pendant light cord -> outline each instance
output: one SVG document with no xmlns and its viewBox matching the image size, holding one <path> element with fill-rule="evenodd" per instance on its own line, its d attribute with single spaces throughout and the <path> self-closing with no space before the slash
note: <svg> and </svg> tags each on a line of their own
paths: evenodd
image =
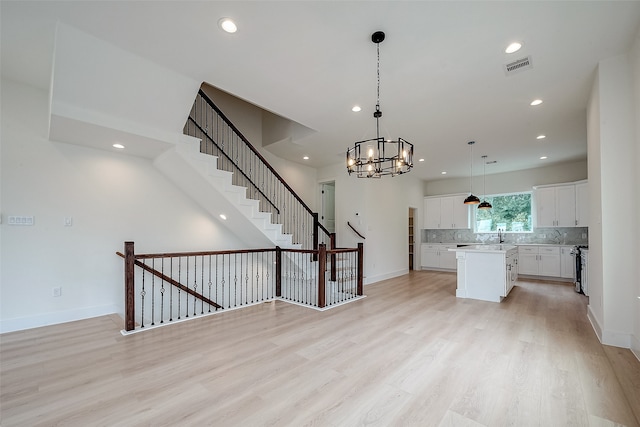
<svg viewBox="0 0 640 427">
<path fill-rule="evenodd" d="M 376 112 L 373 114 L 376 119 L 376 136 L 379 142 L 380 135 L 379 124 L 379 119 L 381 115 L 380 108 L 380 43 L 376 43 L 377 49 L 377 91 Z"/>
</svg>

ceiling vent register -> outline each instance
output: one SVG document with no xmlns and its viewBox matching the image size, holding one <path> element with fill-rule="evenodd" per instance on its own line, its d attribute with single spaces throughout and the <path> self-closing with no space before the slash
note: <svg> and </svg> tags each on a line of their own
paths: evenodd
<svg viewBox="0 0 640 427">
<path fill-rule="evenodd" d="M 522 58 L 504 65 L 504 71 L 507 76 L 511 75 L 515 73 L 530 69 L 533 67 L 532 62 L 531 55 L 526 57 Z"/>
</svg>

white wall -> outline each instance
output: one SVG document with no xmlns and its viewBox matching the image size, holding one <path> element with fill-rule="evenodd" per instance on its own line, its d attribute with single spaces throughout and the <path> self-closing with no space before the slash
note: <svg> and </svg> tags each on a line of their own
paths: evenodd
<svg viewBox="0 0 640 427">
<path fill-rule="evenodd" d="M 384 177 L 380 179 L 361 179 L 348 175 L 345 164 L 338 164 L 318 171 L 318 181 L 335 181 L 336 213 L 336 230 L 339 247 L 354 247 L 361 241 L 364 245 L 364 267 L 365 283 L 367 284 L 408 273 L 408 207 L 417 208 L 415 229 L 422 228 L 423 181 L 415 177 L 411 173 L 394 177 Z M 362 240 L 346 226 L 348 220 L 366 239 Z"/>
<path fill-rule="evenodd" d="M 2 223 L 0 227 L 0 331 L 4 332 L 123 311 L 123 260 L 114 253 L 123 250 L 123 241 L 135 241 L 137 253 L 242 248 L 241 244 L 227 229 L 201 209 L 153 167 L 150 160 L 119 153 L 47 141 L 48 93 L 7 80 L 1 80 L 1 195 Z M 7 225 L 8 215 L 35 216 L 35 226 Z M 62 287 L 62 297 L 52 298 L 52 287 Z M 69 228 L 62 225 L 65 217 L 73 217 L 73 225 Z"/>
<path fill-rule="evenodd" d="M 635 164 L 640 166 L 640 63 L 640 27 L 631 50 L 630 55 L 632 70 L 632 77 L 634 85 L 633 93 L 635 112 L 634 118 L 635 122 L 635 141 L 636 155 Z M 631 342 L 631 348 L 634 352 L 637 358 L 640 359 L 640 278 L 640 262 L 636 262 L 635 283 L 636 285 L 634 297 L 634 310 L 635 315 L 633 336 Z M 635 242 L 636 240 L 636 260 L 640 258 L 640 228 L 637 224 Z M 635 191 L 635 196 L 636 201 L 640 200 L 640 173 L 636 172 Z M 640 208 L 640 202 L 637 202 L 636 211 Z"/>
<path fill-rule="evenodd" d="M 590 237 L 594 239 L 595 257 L 589 259 L 590 275 L 594 280 L 595 293 L 590 302 L 590 313 L 603 343 L 623 347 L 631 347 L 631 342 L 638 339 L 634 332 L 637 289 L 637 262 L 640 257 L 638 234 L 637 169 L 637 138 L 635 134 L 638 117 L 634 103 L 634 77 L 629 55 L 622 55 L 599 62 L 597 79 L 591 99 L 588 119 L 589 161 L 599 163 L 599 178 L 597 168 L 590 168 L 589 182 L 599 181 L 600 187 L 590 185 L 590 198 L 593 204 Z"/>
<path fill-rule="evenodd" d="M 587 179 L 587 159 L 578 161 L 551 165 L 538 168 L 497 174 L 487 174 L 486 179 L 486 194 L 501 194 L 515 192 L 530 191 L 536 185 L 553 184 L 567 182 L 573 182 Z M 466 178 L 459 178 L 425 181 L 424 186 L 424 192 L 425 196 L 462 193 L 469 193 L 470 181 L 467 176 Z M 483 175 L 473 177 L 473 193 L 480 197 L 483 190 Z"/>
<path fill-rule="evenodd" d="M 589 289 L 589 298 L 588 313 L 597 335 L 601 338 L 604 321 L 603 286 L 603 278 L 602 261 L 603 257 L 602 240 L 602 176 L 600 156 L 601 143 L 600 134 L 600 103 L 599 74 L 597 69 L 588 103 L 587 114 L 588 166 L 589 174 L 589 198 L 590 202 L 589 211 L 589 262 L 588 267 Z"/>
</svg>

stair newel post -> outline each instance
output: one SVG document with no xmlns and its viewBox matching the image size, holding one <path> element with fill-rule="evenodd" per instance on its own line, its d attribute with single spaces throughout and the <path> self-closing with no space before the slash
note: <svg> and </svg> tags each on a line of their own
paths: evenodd
<svg viewBox="0 0 640 427">
<path fill-rule="evenodd" d="M 313 245 L 312 249 L 316 250 L 318 249 L 319 239 L 319 218 L 318 213 L 312 213 L 313 221 Z M 313 261 L 317 261 L 318 259 L 318 254 L 314 252 L 313 257 Z"/>
<path fill-rule="evenodd" d="M 325 281 L 326 257 L 326 244 L 320 244 L 318 248 L 318 306 L 320 308 L 324 308 L 326 304 Z"/>
<path fill-rule="evenodd" d="M 357 295 L 362 296 L 363 294 L 363 243 L 358 243 L 358 247 L 357 274 Z"/>
<path fill-rule="evenodd" d="M 125 269 L 125 331 L 131 331 L 135 329 L 135 286 L 134 271 L 135 263 L 134 242 L 125 242 L 124 249 L 125 261 L 124 265 Z"/>
<path fill-rule="evenodd" d="M 276 245 L 276 252 L 275 283 L 276 288 L 275 292 L 277 297 L 281 297 L 282 293 L 281 289 L 282 281 L 281 283 L 282 275 L 282 251 L 280 247 Z"/>
<path fill-rule="evenodd" d="M 335 253 L 331 253 L 331 281 L 335 282 L 336 280 L 337 282 L 337 269 L 336 262 L 337 258 Z M 330 249 L 332 250 L 336 249 L 336 234 L 334 233 L 330 233 L 329 238 L 330 236 Z"/>
</svg>

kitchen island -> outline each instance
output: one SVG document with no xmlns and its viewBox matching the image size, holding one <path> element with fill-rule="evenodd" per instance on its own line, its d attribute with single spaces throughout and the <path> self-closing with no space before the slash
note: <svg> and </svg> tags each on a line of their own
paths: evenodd
<svg viewBox="0 0 640 427">
<path fill-rule="evenodd" d="M 448 250 L 456 252 L 457 270 L 457 285 L 456 296 L 460 298 L 468 298 L 496 302 L 501 302 L 509 293 L 515 284 L 518 273 L 518 249 L 515 245 L 497 244 L 495 245 L 472 245 L 453 248 Z"/>
</svg>

